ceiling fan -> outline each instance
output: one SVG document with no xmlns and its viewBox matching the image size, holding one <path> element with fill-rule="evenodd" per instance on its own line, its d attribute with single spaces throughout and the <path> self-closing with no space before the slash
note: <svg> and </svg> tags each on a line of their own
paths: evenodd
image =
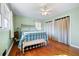
<svg viewBox="0 0 79 59">
<path fill-rule="evenodd" d="M 50 13 L 51 9 L 49 5 L 44 3 L 44 4 L 41 5 L 40 10 L 41 15 L 44 16 L 48 15 Z"/>
</svg>

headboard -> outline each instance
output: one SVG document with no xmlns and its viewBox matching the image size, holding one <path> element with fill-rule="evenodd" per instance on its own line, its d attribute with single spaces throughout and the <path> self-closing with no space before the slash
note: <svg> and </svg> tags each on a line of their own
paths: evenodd
<svg viewBox="0 0 79 59">
<path fill-rule="evenodd" d="M 36 29 L 35 25 L 29 25 L 21 24 L 21 31 L 32 31 L 36 30 Z"/>
</svg>

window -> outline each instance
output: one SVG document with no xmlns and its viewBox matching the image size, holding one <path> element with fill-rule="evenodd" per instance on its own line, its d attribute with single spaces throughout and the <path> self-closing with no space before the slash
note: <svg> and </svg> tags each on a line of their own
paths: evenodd
<svg viewBox="0 0 79 59">
<path fill-rule="evenodd" d="M 8 28 L 8 20 L 4 18 L 3 20 L 4 24 L 3 23 L 3 28 Z"/>
<path fill-rule="evenodd" d="M 0 23 L 1 29 L 9 29 L 9 13 L 7 7 L 7 5 L 3 3 L 0 5 L 1 10 L 0 8 L 0 12 L 1 16 Z"/>
<path fill-rule="evenodd" d="M 35 25 L 37 30 L 41 30 L 41 23 L 40 22 L 36 22 Z"/>
</svg>

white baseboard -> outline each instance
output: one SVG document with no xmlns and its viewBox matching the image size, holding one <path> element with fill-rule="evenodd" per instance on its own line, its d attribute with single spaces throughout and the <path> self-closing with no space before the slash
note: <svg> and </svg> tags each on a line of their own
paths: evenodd
<svg viewBox="0 0 79 59">
<path fill-rule="evenodd" d="M 6 52 L 6 56 L 8 56 L 12 47 L 14 42 L 13 42 L 10 47 L 7 53 Z"/>
<path fill-rule="evenodd" d="M 79 46 L 76 46 L 71 44 L 70 46 L 74 47 L 79 49 Z"/>
</svg>

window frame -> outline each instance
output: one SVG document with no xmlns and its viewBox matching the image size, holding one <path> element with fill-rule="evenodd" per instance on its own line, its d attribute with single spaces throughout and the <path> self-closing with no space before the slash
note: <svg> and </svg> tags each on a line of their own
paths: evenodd
<svg viewBox="0 0 79 59">
<path fill-rule="evenodd" d="M 41 30 L 42 29 L 41 24 L 41 22 L 35 22 L 35 26 L 37 30 Z"/>
</svg>

